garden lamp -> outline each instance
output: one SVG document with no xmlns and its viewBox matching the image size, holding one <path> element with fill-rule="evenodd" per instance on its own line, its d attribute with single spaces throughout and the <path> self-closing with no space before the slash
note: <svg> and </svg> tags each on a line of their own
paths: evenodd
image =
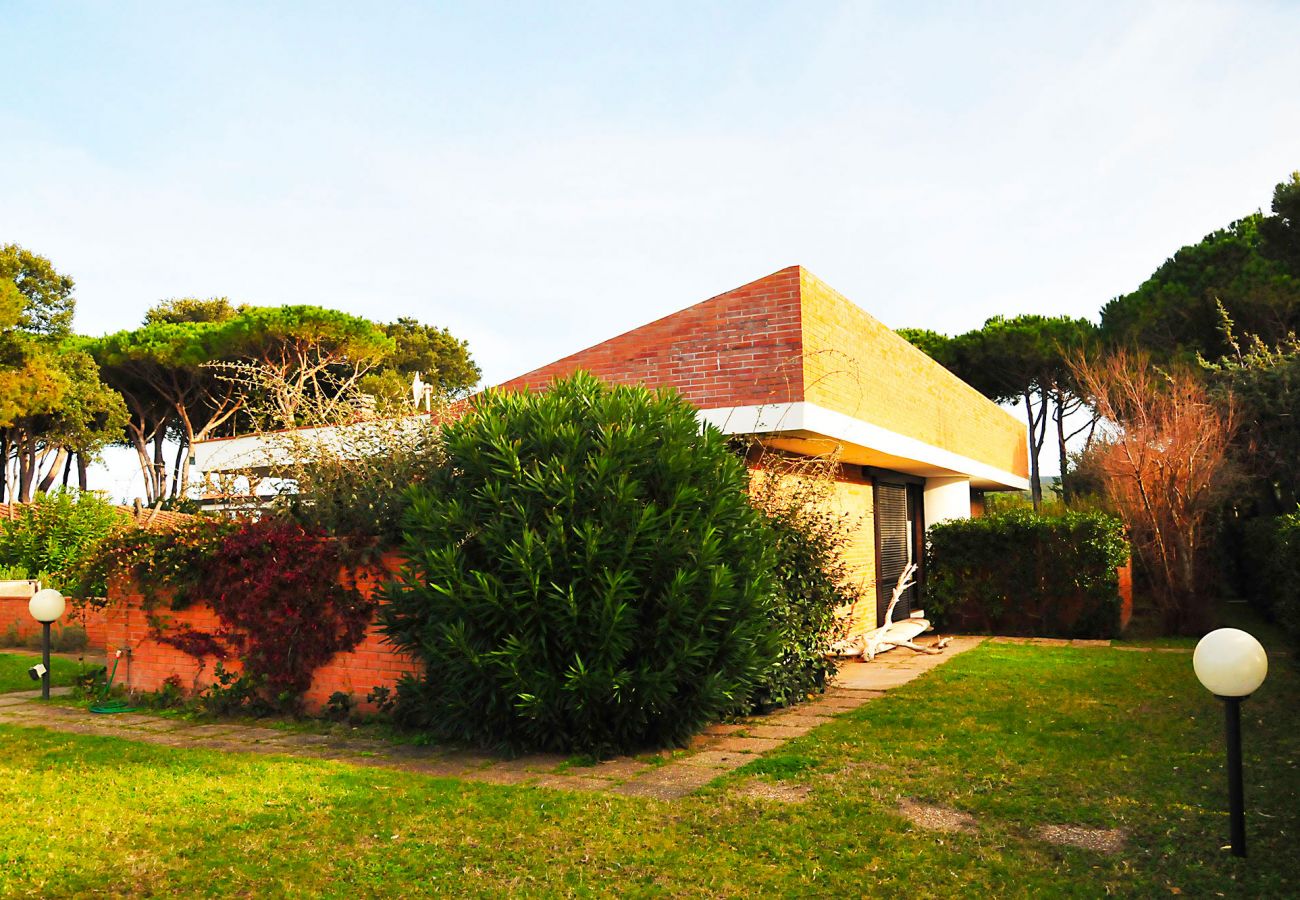
<svg viewBox="0 0 1300 900">
<path fill-rule="evenodd" d="M 42 682 L 42 698 L 48 701 L 50 694 L 50 660 L 51 624 L 62 616 L 66 608 L 65 599 L 59 591 L 47 588 L 36 592 L 29 601 L 29 611 L 33 618 L 42 624 L 43 630 L 42 648 L 43 656 L 42 665 L 28 670 L 34 679 L 39 677 Z"/>
<path fill-rule="evenodd" d="M 1234 628 L 1222 628 L 1211 632 L 1200 640 L 1195 649 L 1193 660 L 1194 670 L 1202 685 L 1224 702 L 1228 769 L 1231 842 L 1233 855 L 1246 857 L 1240 719 L 1240 703 L 1262 685 L 1267 673 L 1267 655 L 1261 644 L 1250 634 Z"/>
</svg>

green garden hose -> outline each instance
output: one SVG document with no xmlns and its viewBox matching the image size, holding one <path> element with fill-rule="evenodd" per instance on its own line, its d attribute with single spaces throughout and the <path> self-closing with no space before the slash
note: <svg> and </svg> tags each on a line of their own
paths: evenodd
<svg viewBox="0 0 1300 900">
<path fill-rule="evenodd" d="M 93 704 L 89 707 L 90 712 L 101 714 L 110 714 L 130 712 L 136 710 L 124 700 L 112 700 L 108 699 L 121 655 L 120 650 L 115 658 L 111 673 L 97 703 Z"/>
</svg>

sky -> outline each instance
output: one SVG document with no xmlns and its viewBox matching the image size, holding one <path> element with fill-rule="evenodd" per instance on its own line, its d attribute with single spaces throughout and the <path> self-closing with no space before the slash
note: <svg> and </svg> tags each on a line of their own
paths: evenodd
<svg viewBox="0 0 1300 900">
<path fill-rule="evenodd" d="M 319 303 L 385 321 L 410 315 L 465 337 L 489 385 L 792 264 L 802 264 L 889 325 L 963 332 L 993 315 L 1029 312 L 1095 317 L 1102 303 L 1136 286 L 1179 247 L 1269 203 L 1273 186 L 1300 166 L 1300 2 L 1054 4 L 809 2 L 323 4 L 0 2 L 0 237 L 46 256 L 77 281 L 77 329 L 92 335 L 134 326 L 160 298 L 225 296 L 244 304 Z M 102 486 L 125 493 L 130 466 Z"/>
</svg>

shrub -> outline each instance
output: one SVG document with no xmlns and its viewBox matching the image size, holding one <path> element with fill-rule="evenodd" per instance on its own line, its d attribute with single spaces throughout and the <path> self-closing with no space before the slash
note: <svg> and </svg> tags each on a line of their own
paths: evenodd
<svg viewBox="0 0 1300 900">
<path fill-rule="evenodd" d="M 14 519 L 0 519 L 0 565 L 6 568 L 8 577 L 43 580 L 43 585 L 74 593 L 89 589 L 102 597 L 103 583 L 82 584 L 77 577 L 78 570 L 102 540 L 125 526 L 125 517 L 109 503 L 97 495 L 89 492 L 59 491 L 37 495 L 33 503 L 22 505 Z"/>
<path fill-rule="evenodd" d="M 780 656 L 764 674 L 753 697 L 756 710 L 794 703 L 823 688 L 836 669 L 836 661 L 829 653 L 831 646 L 844 636 L 846 619 L 836 613 L 860 600 L 843 553 L 848 540 L 847 518 L 834 510 L 832 492 L 839 465 L 836 459 L 790 458 L 768 452 L 758 457 L 750 488 L 751 500 L 766 516 L 774 549 L 774 590 L 772 621 L 779 633 Z"/>
<path fill-rule="evenodd" d="M 65 625 L 58 632 L 53 642 L 56 650 L 60 652 L 77 652 L 85 649 L 88 643 L 88 636 L 85 628 L 77 625 Z"/>
<path fill-rule="evenodd" d="M 1098 512 L 1071 512 L 1047 518 L 1022 510 L 936 524 L 928 530 L 925 584 L 927 612 L 942 626 L 956 630 L 1019 635 L 1063 637 L 1112 637 L 1118 635 L 1120 607 L 1116 569 L 1129 558 L 1121 522 Z"/>
<path fill-rule="evenodd" d="M 428 471 L 441 463 L 440 430 L 431 415 L 406 416 L 338 428 L 334 441 L 309 440 L 292 431 L 267 438 L 293 462 L 287 467 L 292 490 L 281 499 L 289 515 L 308 530 L 336 536 L 372 537 L 378 545 L 392 546 L 401 540 L 400 525 L 408 488 L 424 479 Z"/>
<path fill-rule="evenodd" d="M 398 683 L 397 721 L 440 737 L 506 746 L 597 753 L 681 743 L 705 724 L 745 705 L 777 655 L 771 623 L 768 530 L 746 496 L 746 470 L 717 430 L 699 426 L 693 408 L 672 392 L 652 393 L 640 387 L 608 387 L 582 372 L 540 394 L 489 392 L 443 433 L 447 464 L 412 491 L 405 521 L 405 564 L 380 615 L 391 643 L 424 662 L 424 673 Z"/>
<path fill-rule="evenodd" d="M 1300 646 L 1300 511 L 1289 515 L 1277 517 L 1261 517 L 1247 521 L 1243 529 L 1242 572 L 1245 592 L 1250 600 L 1265 616 L 1279 625 L 1296 644 Z"/>
</svg>

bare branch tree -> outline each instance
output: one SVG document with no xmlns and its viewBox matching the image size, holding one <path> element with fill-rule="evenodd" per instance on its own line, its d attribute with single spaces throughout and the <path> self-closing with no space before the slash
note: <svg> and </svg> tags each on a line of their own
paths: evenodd
<svg viewBox="0 0 1300 900">
<path fill-rule="evenodd" d="M 1078 353 L 1070 360 L 1075 376 L 1104 423 L 1089 449 L 1101 473 L 1106 493 L 1128 527 L 1134 550 L 1150 577 L 1153 598 L 1169 629 L 1186 632 L 1203 624 L 1208 611 L 1208 593 L 1203 587 L 1200 559 L 1209 539 L 1207 519 L 1232 477 L 1227 450 L 1239 423 L 1231 398 L 1220 404 L 1213 402 L 1202 382 L 1187 370 L 1158 370 L 1144 353 L 1121 350 L 1104 357 L 1088 358 Z"/>
</svg>

